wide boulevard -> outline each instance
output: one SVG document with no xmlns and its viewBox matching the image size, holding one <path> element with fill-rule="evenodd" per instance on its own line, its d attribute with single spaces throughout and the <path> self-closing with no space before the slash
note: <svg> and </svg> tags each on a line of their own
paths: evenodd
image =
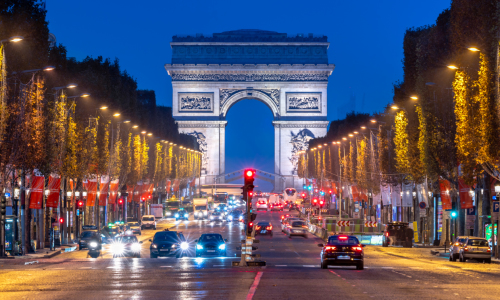
<svg viewBox="0 0 500 300">
<path fill-rule="evenodd" d="M 95 259 L 87 258 L 87 250 L 64 253 L 49 259 L 37 259 L 33 264 L 26 264 L 34 259 L 0 260 L 0 299 L 30 298 L 34 299 L 143 298 L 187 299 L 194 298 L 223 299 L 317 299 L 323 298 L 362 299 L 367 298 L 390 299 L 433 299 L 438 298 L 493 299 L 498 298 L 500 271 L 500 265 L 475 262 L 451 262 L 444 258 L 431 255 L 429 249 L 417 248 L 410 249 L 369 246 L 365 248 L 365 270 L 356 270 L 352 267 L 329 267 L 328 271 L 319 268 L 320 239 L 312 235 L 307 238 L 299 237 L 289 238 L 281 232 L 280 220 L 281 212 L 259 212 L 256 221 L 270 221 L 273 225 L 273 236 L 258 236 L 257 252 L 267 263 L 267 267 L 232 267 L 231 262 L 239 260 L 239 253 L 236 249 L 243 237 L 242 226 L 237 223 L 213 224 L 207 221 L 175 221 L 171 219 L 162 220 L 158 223 L 157 230 L 167 229 L 181 231 L 193 242 L 203 233 L 219 233 L 228 240 L 227 257 L 207 258 L 195 258 L 193 249 L 183 258 L 172 257 L 152 259 L 149 254 L 150 240 L 154 234 L 154 230 L 143 230 L 139 240 L 143 241 L 141 258 L 113 258 L 108 248 L 104 249 L 102 257 Z"/>
</svg>

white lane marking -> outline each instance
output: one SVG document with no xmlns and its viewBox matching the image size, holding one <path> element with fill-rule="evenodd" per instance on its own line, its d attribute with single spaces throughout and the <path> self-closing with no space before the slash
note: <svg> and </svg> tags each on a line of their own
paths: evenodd
<svg viewBox="0 0 500 300">
<path fill-rule="evenodd" d="M 319 267 L 319 265 L 303 265 L 303 267 L 311 267 L 309 268 Z"/>
<path fill-rule="evenodd" d="M 212 265 L 215 267 L 226 266 L 224 265 Z"/>
<path fill-rule="evenodd" d="M 173 266 L 159 266 L 162 268 L 168 268 Z"/>
<path fill-rule="evenodd" d="M 91 267 L 82 267 L 79 269 L 89 269 L 93 267 Z"/>
<path fill-rule="evenodd" d="M 256 276 L 252 285 L 247 295 L 246 300 L 252 300 L 253 297 L 255 293 L 261 278 L 263 274 L 263 272 L 261 271 L 259 271 Z"/>
<path fill-rule="evenodd" d="M 287 267 L 287 265 L 274 265 L 277 267 Z"/>
<path fill-rule="evenodd" d="M 382 269 L 393 269 L 393 267 L 382 267 Z"/>
</svg>

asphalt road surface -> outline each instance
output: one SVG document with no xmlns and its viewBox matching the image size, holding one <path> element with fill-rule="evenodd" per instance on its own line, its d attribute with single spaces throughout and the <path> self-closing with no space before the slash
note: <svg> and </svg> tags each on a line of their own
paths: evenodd
<svg viewBox="0 0 500 300">
<path fill-rule="evenodd" d="M 131 299 L 147 298 L 180 299 L 204 298 L 210 299 L 411 299 L 499 299 L 500 265 L 475 262 L 461 263 L 430 255 L 429 249 L 384 248 L 372 246 L 365 247 L 365 270 L 357 270 L 353 267 L 331 267 L 327 270 L 319 269 L 319 255 L 320 249 L 317 245 L 321 240 L 311 235 L 307 238 L 299 237 L 289 238 L 281 233 L 280 220 L 281 212 L 259 212 L 256 221 L 269 220 L 273 225 L 273 236 L 258 236 L 257 251 L 267 263 L 266 267 L 231 267 L 231 261 L 239 261 L 239 253 L 236 249 L 243 237 L 242 228 L 237 222 L 230 224 L 215 224 L 205 221 L 182 221 L 176 222 L 171 219 L 163 220 L 157 225 L 157 230 L 168 229 L 182 231 L 187 238 L 194 241 L 203 233 L 221 233 L 223 237 L 228 239 L 227 257 L 193 258 L 193 250 L 185 257 L 178 259 L 174 257 L 149 259 L 149 240 L 154 234 L 154 230 L 143 230 L 139 240 L 143 241 L 141 258 L 113 258 L 109 250 L 105 249 L 102 256 L 96 259 L 87 258 L 87 251 L 78 251 L 62 254 L 50 259 L 40 259 L 34 264 L 25 264 L 31 260 L 20 259 L 0 261 L 0 299 Z"/>
</svg>

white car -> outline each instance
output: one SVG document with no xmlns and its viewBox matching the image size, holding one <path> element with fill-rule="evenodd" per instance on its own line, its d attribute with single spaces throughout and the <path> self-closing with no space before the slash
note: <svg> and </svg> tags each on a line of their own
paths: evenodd
<svg viewBox="0 0 500 300">
<path fill-rule="evenodd" d="M 266 201 L 264 200 L 258 200 L 256 203 L 256 211 L 263 210 L 267 211 L 268 209 L 268 205 Z"/>
<path fill-rule="evenodd" d="M 156 230 L 156 225 L 155 216 L 153 215 L 143 215 L 141 221 L 141 229 L 150 228 Z"/>
</svg>

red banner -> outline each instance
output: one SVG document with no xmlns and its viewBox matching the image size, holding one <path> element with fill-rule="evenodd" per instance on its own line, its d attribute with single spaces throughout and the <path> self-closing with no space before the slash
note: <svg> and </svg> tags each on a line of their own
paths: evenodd
<svg viewBox="0 0 500 300">
<path fill-rule="evenodd" d="M 150 199 L 152 199 L 153 190 L 154 188 L 154 184 L 144 184 L 143 187 L 141 199 L 142 201 L 146 201 Z"/>
<path fill-rule="evenodd" d="M 109 204 L 116 204 L 116 201 L 118 196 L 119 180 L 117 179 L 110 182 L 110 191 Z"/>
<path fill-rule="evenodd" d="M 309 186 L 310 184 L 308 179 L 306 177 L 305 182 L 306 180 L 306 186 Z"/>
<path fill-rule="evenodd" d="M 87 196 L 86 206 L 95 206 L 95 202 L 97 193 L 97 177 L 96 179 L 92 179 L 88 181 L 87 187 L 87 191 L 88 197 Z"/>
<path fill-rule="evenodd" d="M 48 207 L 57 208 L 60 194 L 60 187 L 61 179 L 58 177 L 49 176 L 49 180 L 47 189 L 49 190 L 49 194 L 47 198 L 46 206 Z"/>
<path fill-rule="evenodd" d="M 127 185 L 127 194 L 128 192 L 127 201 L 128 203 L 132 202 L 132 201 L 134 197 L 134 186 L 132 185 Z"/>
<path fill-rule="evenodd" d="M 459 179 L 459 193 L 460 199 L 461 209 L 466 209 L 473 208 L 473 199 L 471 193 L 470 195 L 471 187 L 467 185 L 466 185 L 464 181 L 461 179 Z"/>
<path fill-rule="evenodd" d="M 143 186 L 142 182 L 141 182 L 136 185 L 134 196 L 134 201 L 139 203 L 140 201 L 141 203 L 141 199 Z"/>
<path fill-rule="evenodd" d="M 337 188 L 337 184 L 336 182 L 332 182 L 332 188 L 331 186 L 332 194 L 336 194 L 335 195 L 338 193 Z"/>
<path fill-rule="evenodd" d="M 29 208 L 32 209 L 41 209 L 42 207 L 43 198 L 44 182 L 44 176 L 32 176 L 31 179 L 31 184 L 30 201 Z"/>
<path fill-rule="evenodd" d="M 173 191 L 176 192 L 179 190 L 179 183 L 180 183 L 178 179 L 175 179 L 173 185 Z"/>
<path fill-rule="evenodd" d="M 360 198 L 359 193 L 356 186 L 351 186 L 351 191 L 353 199 L 353 201 L 360 201 Z"/>
<path fill-rule="evenodd" d="M 99 202 L 99 206 L 106 206 L 106 202 L 107 196 L 109 189 L 109 177 L 105 175 L 103 176 L 101 176 L 100 187 Z"/>
<path fill-rule="evenodd" d="M 190 186 L 191 187 L 195 187 L 196 185 L 195 180 L 197 179 L 195 178 L 191 181 Z"/>
<path fill-rule="evenodd" d="M 167 193 L 170 192 L 171 184 L 171 180 L 167 180 L 166 183 L 166 191 Z"/>
<path fill-rule="evenodd" d="M 365 202 L 368 202 L 368 191 L 366 190 L 361 190 L 359 194 L 360 194 L 360 199 Z"/>
<path fill-rule="evenodd" d="M 448 209 L 452 209 L 451 198 L 449 194 L 450 189 L 450 185 L 449 181 L 445 180 L 439 180 L 440 192 L 442 204 L 442 209 L 446 210 Z"/>
</svg>

